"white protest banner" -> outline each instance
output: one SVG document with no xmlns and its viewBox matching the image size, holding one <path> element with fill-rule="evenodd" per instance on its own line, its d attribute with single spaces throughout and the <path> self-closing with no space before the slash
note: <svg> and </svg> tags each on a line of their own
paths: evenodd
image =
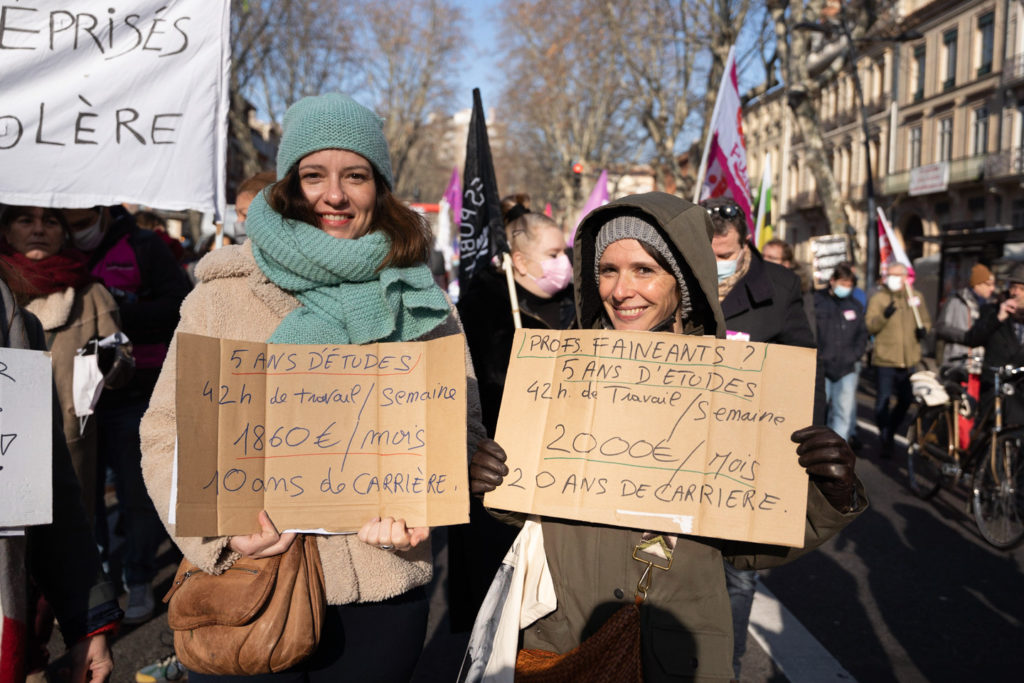
<svg viewBox="0 0 1024 683">
<path fill-rule="evenodd" d="M 815 368 L 815 350 L 781 345 L 645 332 L 518 330 L 514 340 L 495 439 L 506 450 L 509 472 L 502 485 L 484 497 L 488 507 L 618 526 L 800 547 L 804 543 L 807 475 L 800 466 L 790 434 L 811 422 Z"/>
<path fill-rule="evenodd" d="M 0 529 L 5 528 L 47 524 L 52 521 L 52 374 L 50 357 L 42 352 L 15 349 L 0 348 Z"/>
<path fill-rule="evenodd" d="M 0 203 L 72 208 L 128 202 L 175 210 L 195 209 L 223 214 L 227 135 L 229 44 L 229 2 L 225 0 L 112 0 L 102 3 L 79 0 L 0 0 L 0 80 L 3 84 L 0 106 Z"/>
</svg>

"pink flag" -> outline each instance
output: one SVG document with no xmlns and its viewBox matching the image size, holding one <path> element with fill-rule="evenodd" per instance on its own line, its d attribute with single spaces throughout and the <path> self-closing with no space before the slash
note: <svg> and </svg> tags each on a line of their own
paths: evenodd
<svg viewBox="0 0 1024 683">
<path fill-rule="evenodd" d="M 698 200 L 726 196 L 732 198 L 746 214 L 748 226 L 753 226 L 751 194 L 742 124 L 742 116 L 737 71 L 732 48 L 726 62 L 723 78 L 712 116 L 701 166 L 703 181 L 699 189 Z"/>
<path fill-rule="evenodd" d="M 457 167 L 453 167 L 451 178 L 443 196 L 452 208 L 454 218 L 456 223 L 461 222 L 462 195 L 461 180 Z"/>
<path fill-rule="evenodd" d="M 591 193 L 583 207 L 577 221 L 577 224 L 569 241 L 567 246 L 573 246 L 576 232 L 581 221 L 593 210 L 608 203 L 609 197 L 607 186 L 607 171 L 603 169 Z"/>
<path fill-rule="evenodd" d="M 552 211 L 552 207 L 549 201 L 545 206 L 544 211 L 544 215 L 550 218 L 551 218 L 553 214 Z"/>
</svg>

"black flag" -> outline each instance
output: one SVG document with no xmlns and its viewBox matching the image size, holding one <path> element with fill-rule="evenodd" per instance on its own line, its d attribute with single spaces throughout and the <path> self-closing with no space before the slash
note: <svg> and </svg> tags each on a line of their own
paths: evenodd
<svg viewBox="0 0 1024 683">
<path fill-rule="evenodd" d="M 469 127 L 463 181 L 463 197 L 460 223 L 459 254 L 459 281 L 460 291 L 465 291 L 476 274 L 487 267 L 492 257 L 503 249 L 507 250 L 496 180 L 483 107 L 479 89 L 473 89 L 473 110 Z"/>
</svg>

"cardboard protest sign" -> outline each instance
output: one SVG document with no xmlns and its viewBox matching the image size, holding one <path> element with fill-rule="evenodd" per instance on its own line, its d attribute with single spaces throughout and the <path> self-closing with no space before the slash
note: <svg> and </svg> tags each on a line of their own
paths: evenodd
<svg viewBox="0 0 1024 683">
<path fill-rule="evenodd" d="M 47 353 L 18 349 L 0 348 L 0 528 L 48 524 L 52 522 L 52 378 L 51 359 Z"/>
<path fill-rule="evenodd" d="M 830 235 L 810 238 L 813 263 L 814 282 L 817 287 L 827 286 L 836 265 L 849 259 L 849 238 L 844 235 Z"/>
<path fill-rule="evenodd" d="M 509 474 L 499 488 L 485 496 L 485 506 L 626 527 L 802 547 L 808 477 L 798 463 L 790 433 L 811 423 L 816 351 L 796 347 L 642 332 L 521 330 L 516 333 L 495 439 L 507 451 Z"/>
<path fill-rule="evenodd" d="M 410 527 L 467 523 L 469 510 L 466 441 L 466 385 L 464 339 L 460 334 L 429 341 L 342 346 L 269 344 L 178 334 L 176 411 L 178 443 L 176 530 L 180 536 L 244 535 L 258 530 L 257 514 L 266 509 L 277 528 L 353 532 L 375 516 L 403 518 Z"/>
<path fill-rule="evenodd" d="M 78 0 L 21 0 L 0 6 L 0 71 L 3 75 L 3 100 L 0 106 L 0 203 L 60 207 L 87 207 L 128 202 L 175 210 L 196 209 L 223 215 L 227 140 L 229 40 L 229 4 L 226 0 L 111 0 L 101 3 Z"/>
</svg>

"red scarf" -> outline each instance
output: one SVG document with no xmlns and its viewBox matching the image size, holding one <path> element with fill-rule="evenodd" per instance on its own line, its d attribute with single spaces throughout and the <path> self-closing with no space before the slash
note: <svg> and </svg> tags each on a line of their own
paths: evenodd
<svg viewBox="0 0 1024 683">
<path fill-rule="evenodd" d="M 8 245 L 4 245 L 0 256 L 20 277 L 11 278 L 10 287 L 16 293 L 34 297 L 47 295 L 65 290 L 69 287 L 77 289 L 93 280 L 86 267 L 87 259 L 86 255 L 74 249 L 66 249 L 50 257 L 40 260 L 33 260 L 20 253 L 13 251 Z"/>
</svg>

